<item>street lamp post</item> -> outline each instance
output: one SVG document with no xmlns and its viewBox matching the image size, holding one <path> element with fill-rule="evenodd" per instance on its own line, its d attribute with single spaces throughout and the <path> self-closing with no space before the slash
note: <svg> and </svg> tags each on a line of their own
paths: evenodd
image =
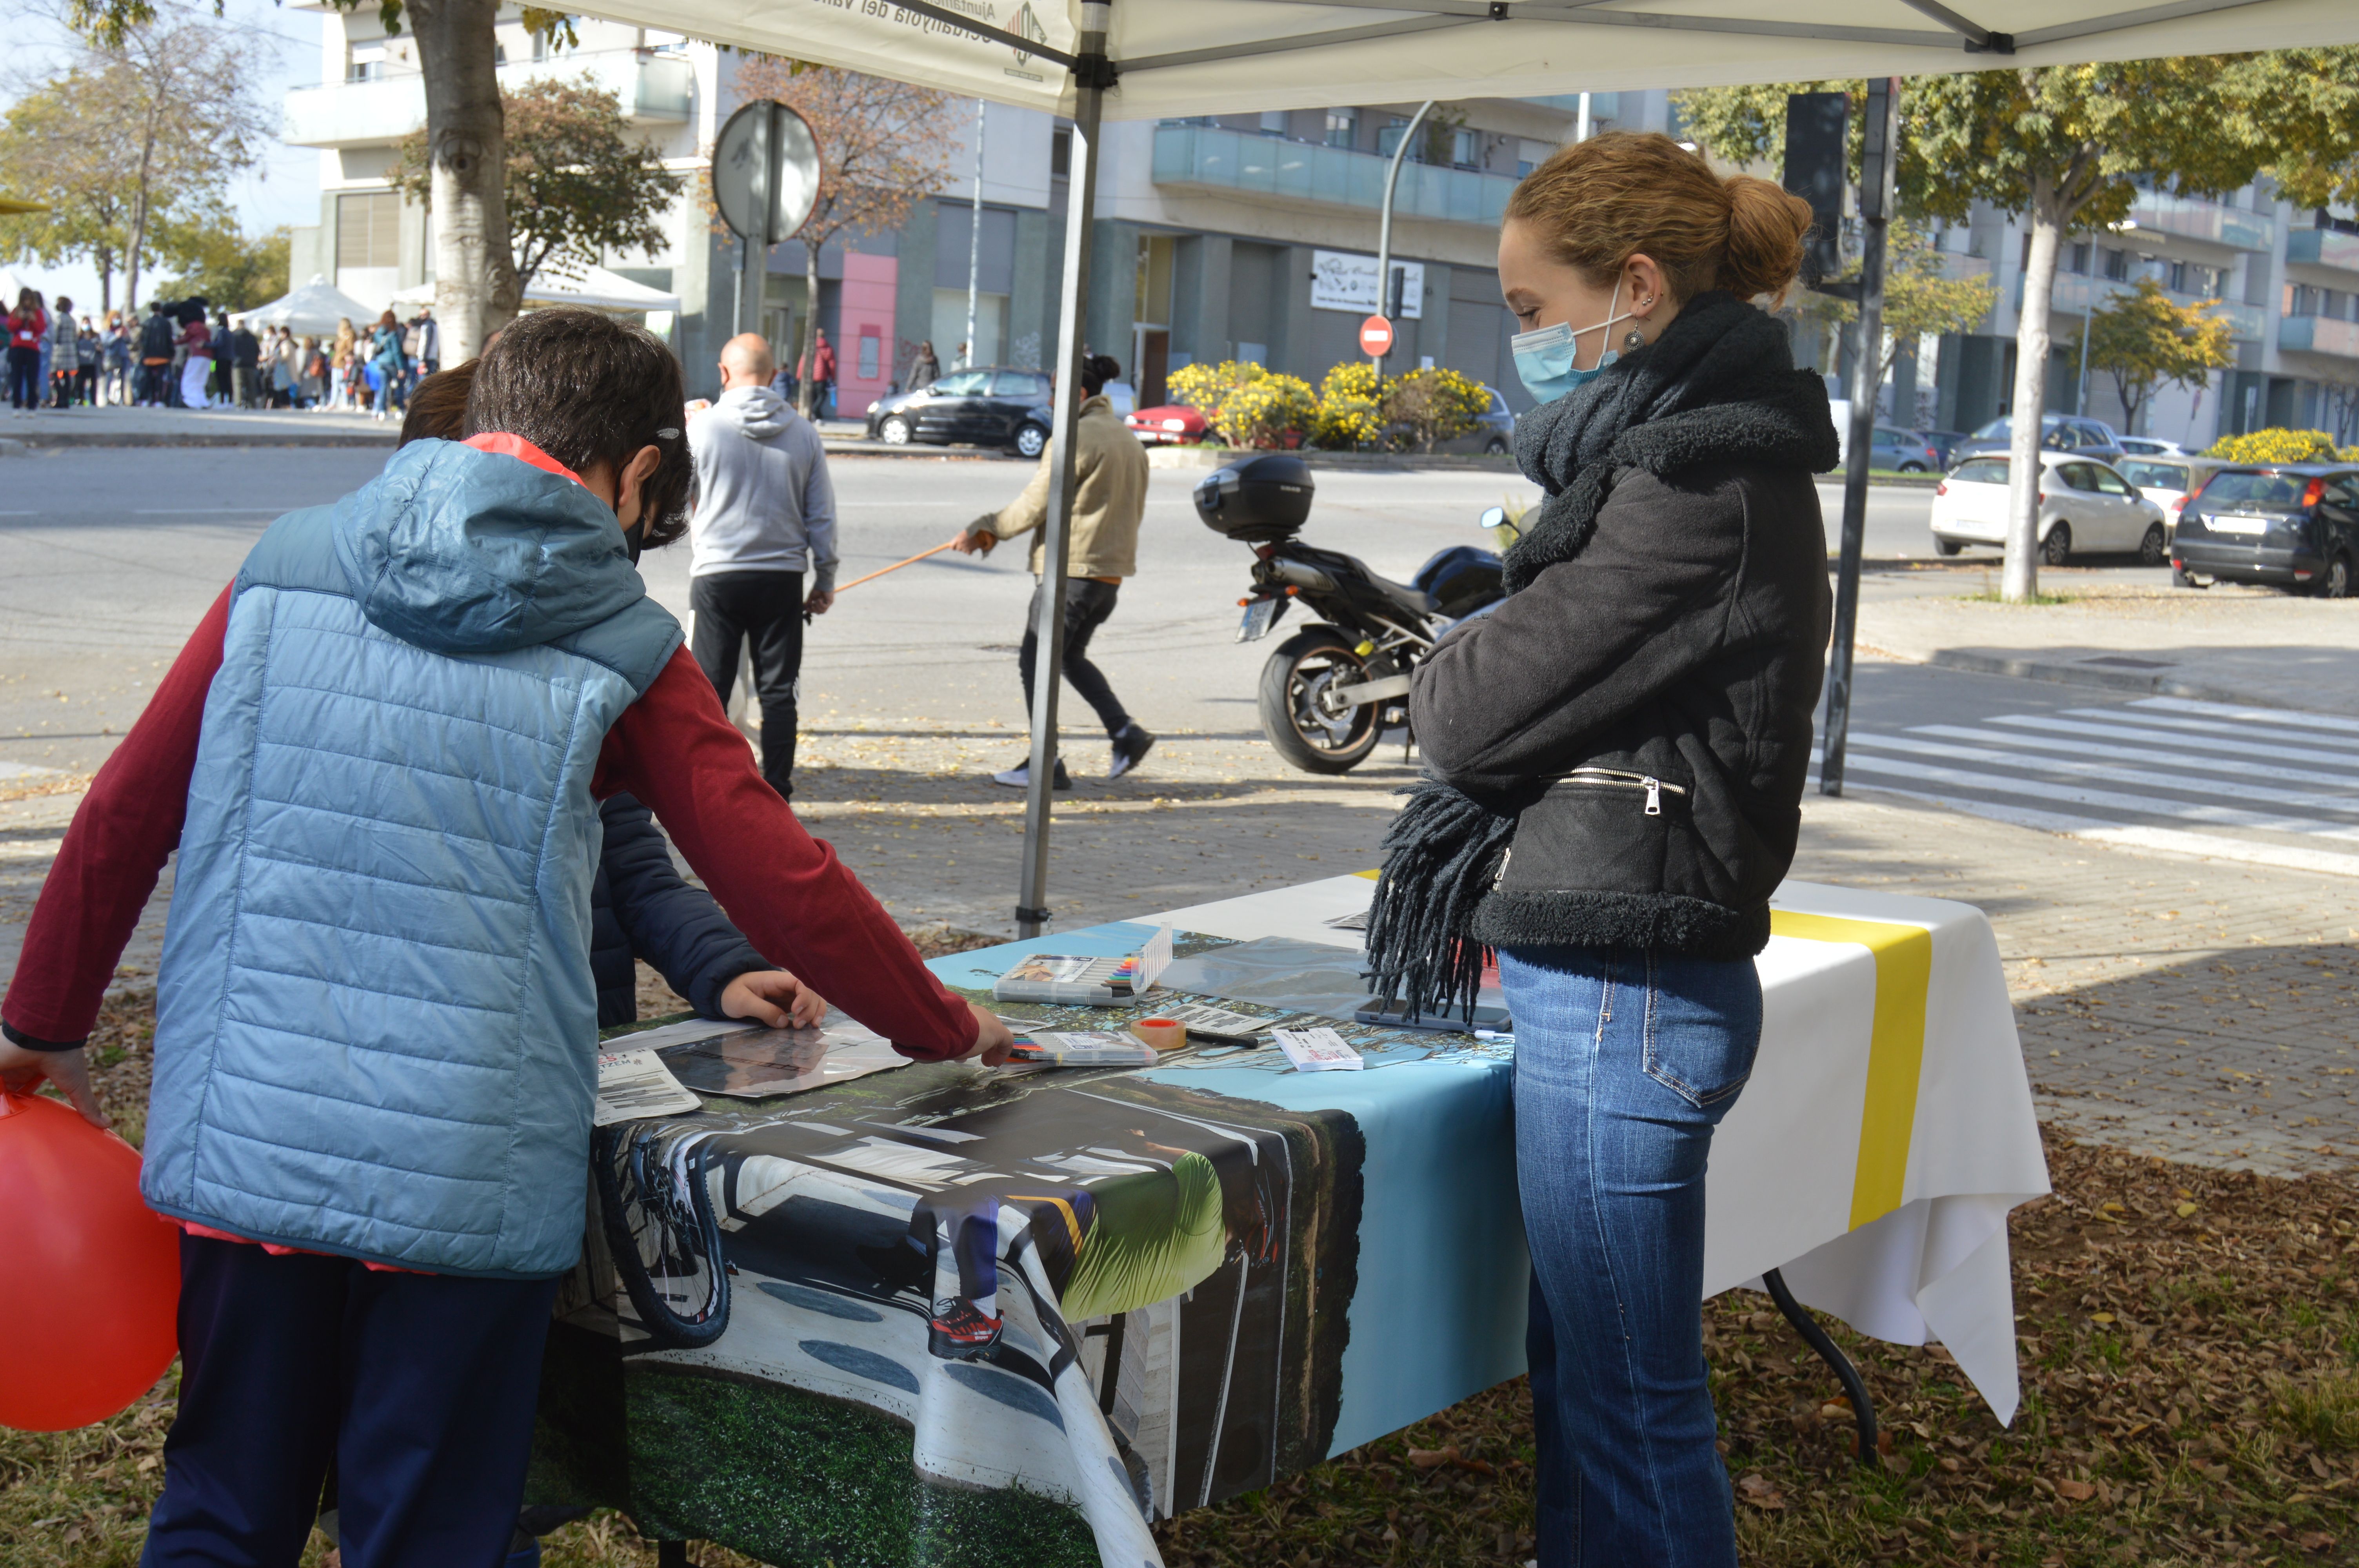
<svg viewBox="0 0 2359 1568">
<path fill-rule="evenodd" d="M 1389 163 L 1381 208 L 1376 276 L 1377 312 L 1391 319 L 1397 306 L 1391 285 L 1390 272 L 1391 226 L 1397 185 L 1403 159 L 1419 126 L 1436 102 L 1430 99 L 1421 104 L 1404 129 Z M 1377 367 L 1381 374 L 1382 356 L 1375 356 Z"/>
</svg>

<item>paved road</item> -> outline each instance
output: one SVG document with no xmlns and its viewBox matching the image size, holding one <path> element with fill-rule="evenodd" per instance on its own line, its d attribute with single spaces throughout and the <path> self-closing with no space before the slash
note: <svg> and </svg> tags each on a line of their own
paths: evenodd
<svg viewBox="0 0 2359 1568">
<path fill-rule="evenodd" d="M 285 509 L 330 501 L 364 482 L 383 462 L 380 451 L 263 447 L 255 449 L 81 449 L 5 459 L 0 524 L 0 773 L 28 765 L 86 773 L 111 751 L 184 639 L 266 524 Z M 1006 548 L 985 563 L 946 555 L 853 591 L 810 634 L 805 707 L 816 723 L 853 712 L 1022 723 L 1012 661 L 1031 586 L 1021 551 Z M 1141 721 L 1162 732 L 1234 733 L 1251 730 L 1254 679 L 1266 651 L 1234 642 L 1234 602 L 1246 579 L 1247 552 L 1203 529 L 1188 501 L 1196 472 L 1157 470 L 1141 546 L 1141 572 L 1097 643 L 1096 656 Z M 1406 579 L 1436 549 L 1483 539 L 1473 524 L 1484 507 L 1538 492 L 1516 476 L 1484 472 L 1321 472 L 1310 537 L 1364 556 L 1376 569 Z M 834 466 L 843 513 L 843 578 L 852 578 L 923 549 L 1021 488 L 1027 466 L 994 460 L 839 459 Z M 1878 488 L 1871 496 L 1869 555 L 1887 562 L 1924 556 L 1928 491 Z M 678 548 L 648 557 L 646 572 L 657 598 L 686 616 L 686 552 Z M 1955 589 L 1952 574 L 1901 574 L 1871 576 L 1869 597 Z M 1823 486 L 1830 518 L 1840 509 L 1839 491 Z"/>
<path fill-rule="evenodd" d="M 1985 817 L 2085 840 L 2359 878 L 2359 719 L 2293 709 L 2247 707 L 2162 697 L 2116 700 L 2083 688 L 1867 661 L 1863 663 L 1844 766 L 1849 787 L 1930 802 Z"/>
</svg>

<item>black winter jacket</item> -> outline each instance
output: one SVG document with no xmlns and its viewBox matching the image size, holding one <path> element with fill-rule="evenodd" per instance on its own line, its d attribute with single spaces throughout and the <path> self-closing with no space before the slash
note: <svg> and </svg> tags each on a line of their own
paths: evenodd
<svg viewBox="0 0 2359 1568">
<path fill-rule="evenodd" d="M 1593 532 L 1573 556 L 1547 566 L 1494 612 L 1449 634 L 1414 676 L 1410 714 L 1429 765 L 1469 797 L 1517 819 L 1511 849 L 1468 934 L 1489 945 L 1648 946 L 1704 957 L 1747 957 L 1767 943 L 1769 898 L 1793 856 L 1831 618 L 1823 527 L 1810 465 L 1711 460 L 1708 442 L 1655 468 L 1617 468 Z"/>
<path fill-rule="evenodd" d="M 592 963 L 602 1029 L 636 1022 L 635 957 L 643 957 L 703 1017 L 718 1020 L 720 994 L 738 975 L 776 967 L 752 947 L 708 892 L 687 883 L 674 865 L 668 842 L 647 807 L 627 794 L 617 794 L 601 806 L 605 844 L 592 884 Z"/>
</svg>

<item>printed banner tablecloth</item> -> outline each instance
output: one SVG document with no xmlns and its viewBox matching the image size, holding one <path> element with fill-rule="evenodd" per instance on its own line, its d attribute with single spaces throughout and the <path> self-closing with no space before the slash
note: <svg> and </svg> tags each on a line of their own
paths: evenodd
<svg viewBox="0 0 2359 1568">
<path fill-rule="evenodd" d="M 957 1065 L 914 1065 L 768 1102 L 707 1099 L 703 1111 L 601 1130 L 590 1243 L 552 1333 L 532 1498 L 622 1505 L 651 1533 L 713 1540 L 775 1564 L 925 1568 L 1158 1563 L 1149 1521 L 1249 1490 L 1419 1420 L 1521 1371 L 1526 1261 L 1512 1159 L 1512 1044 L 1345 1024 L 1368 1069 L 1301 1075 L 1273 1048 L 1183 1052 L 1150 1069 L 997 1072 Z M 1779 1267 L 1799 1299 L 1881 1338 L 1945 1344 L 2003 1421 L 2017 1400 L 2006 1212 L 2048 1187 L 2030 1097 L 1991 927 L 1976 909 L 1951 903 L 1788 882 L 1764 955 L 1765 1032 L 1754 1076 L 1716 1137 L 1709 1181 L 1706 1292 L 1716 1294 Z M 1364 910 L 1373 882 L 1343 877 L 1170 913 L 1179 954 L 1216 967 L 1224 947 L 1268 937 L 1326 945 L 1348 969 L 1358 936 L 1332 923 Z M 1128 952 L 1155 928 L 1127 922 L 935 960 L 944 982 L 978 1000 L 1017 956 Z M 1023 1007 L 1011 1014 L 1101 1025 L 1154 1011 Z M 987 1346 L 959 1330 L 995 1313 L 1005 1326 Z"/>
</svg>

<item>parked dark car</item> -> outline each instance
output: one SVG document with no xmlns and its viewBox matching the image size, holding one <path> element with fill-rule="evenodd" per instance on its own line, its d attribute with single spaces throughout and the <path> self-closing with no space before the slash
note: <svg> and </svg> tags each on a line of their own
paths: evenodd
<svg viewBox="0 0 2359 1568">
<path fill-rule="evenodd" d="M 1939 470 L 1945 472 L 1954 465 L 1958 448 L 1969 438 L 1965 432 L 1947 430 L 1924 429 L 1919 432 L 1936 450 L 1939 456 Z"/>
<path fill-rule="evenodd" d="M 1930 473 L 1940 470 L 1940 451 L 1923 433 L 1911 429 L 1878 424 L 1873 427 L 1870 469 L 1906 473 Z"/>
<path fill-rule="evenodd" d="M 2172 582 L 2201 589 L 2219 580 L 2270 584 L 2334 599 L 2351 598 L 2359 567 L 2359 467 L 2329 464 L 2267 464 L 2228 467 L 2213 473 L 2180 512 L 2171 544 Z"/>
<path fill-rule="evenodd" d="M 1436 443 L 1438 452 L 1499 455 L 1512 452 L 1515 436 L 1515 416 L 1499 391 L 1485 387 L 1489 405 L 1468 433 Z"/>
<path fill-rule="evenodd" d="M 2068 451 L 2110 464 L 2118 462 L 2125 454 L 2116 431 L 2102 421 L 2073 416 L 2049 415 L 2042 417 L 2042 447 L 2050 450 Z M 1992 421 L 1952 448 L 1948 457 L 1951 467 L 1970 457 L 1984 455 L 2007 455 L 2011 438 L 2011 421 L 2005 416 Z"/>
<path fill-rule="evenodd" d="M 1036 459 L 1048 444 L 1051 419 L 1049 375 L 1042 372 L 1005 366 L 953 370 L 922 389 L 880 397 L 867 409 L 867 436 L 892 445 L 969 443 L 1013 449 L 1019 456 Z"/>
</svg>

